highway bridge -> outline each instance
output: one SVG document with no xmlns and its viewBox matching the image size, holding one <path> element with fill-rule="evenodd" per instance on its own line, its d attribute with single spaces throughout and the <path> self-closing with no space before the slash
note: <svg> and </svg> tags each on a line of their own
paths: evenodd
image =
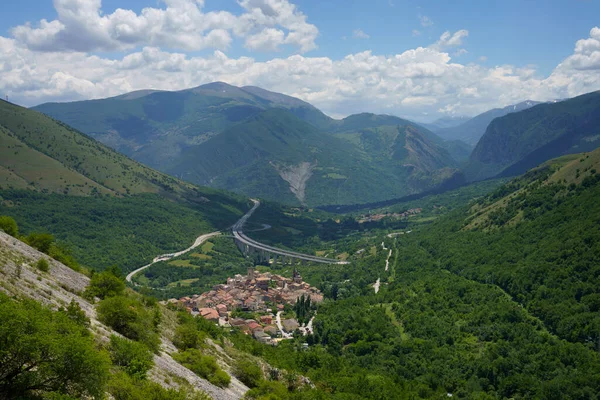
<svg viewBox="0 0 600 400">
<path fill-rule="evenodd" d="M 232 231 L 235 241 L 239 249 L 246 255 L 253 253 L 258 253 L 261 261 L 271 262 L 276 263 L 279 257 L 283 263 L 288 262 L 293 263 L 294 261 L 305 262 L 310 262 L 328 264 L 349 264 L 349 262 L 328 258 L 315 256 L 281 249 L 258 242 L 250 238 L 243 233 L 243 227 L 246 222 L 254 212 L 261 205 L 258 200 L 250 199 L 254 202 L 254 206 L 233 226 Z"/>
</svg>

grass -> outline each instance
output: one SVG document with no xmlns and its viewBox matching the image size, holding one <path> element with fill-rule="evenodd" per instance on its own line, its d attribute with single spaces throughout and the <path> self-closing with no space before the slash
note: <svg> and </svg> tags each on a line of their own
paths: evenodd
<svg viewBox="0 0 600 400">
<path fill-rule="evenodd" d="M 187 287 L 191 286 L 191 285 L 199 280 L 199 278 L 192 278 L 190 279 L 186 279 L 174 282 L 169 283 L 167 286 L 169 288 L 173 288 L 178 286 Z"/>
<path fill-rule="evenodd" d="M 179 267 L 191 267 L 193 266 L 190 262 L 189 260 L 176 260 L 168 262 L 169 265 L 171 265 Z"/>
</svg>

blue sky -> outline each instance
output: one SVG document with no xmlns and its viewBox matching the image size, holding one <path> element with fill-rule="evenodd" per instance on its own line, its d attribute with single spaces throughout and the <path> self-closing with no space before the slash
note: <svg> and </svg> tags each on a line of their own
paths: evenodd
<svg viewBox="0 0 600 400">
<path fill-rule="evenodd" d="M 101 0 L 102 14 L 95 8 L 99 0 L 19 0 L 0 13 L 0 38 L 4 38 L 5 55 L 12 53 L 36 65 L 36 82 L 43 87 L 44 78 L 52 88 L 24 91 L 18 88 L 27 87 L 13 67 L 13 80 L 0 81 L 0 87 L 28 104 L 40 101 L 99 97 L 146 86 L 169 88 L 164 82 L 130 78 L 124 71 L 130 69 L 129 59 L 137 57 L 146 61 L 140 68 L 150 68 L 163 78 L 173 77 L 173 89 L 217 79 L 256 85 L 298 96 L 315 103 L 331 114 L 341 116 L 361 109 L 427 118 L 450 114 L 471 115 L 488 107 L 528 98 L 539 99 L 572 95 L 595 87 L 588 75 L 596 72 L 596 52 L 594 30 L 600 23 L 600 2 L 591 0 L 551 1 L 516 0 L 492 1 L 374 0 L 370 1 L 258 0 L 167 0 Z M 164 14 L 168 7 L 195 11 L 196 18 L 180 29 L 172 23 L 168 33 L 159 32 L 145 40 L 152 27 L 140 28 L 142 8 L 151 8 Z M 183 69 L 197 64 L 208 65 L 218 57 L 224 71 L 182 74 Z M 465 77 L 478 75 L 481 81 L 491 82 L 488 86 L 480 86 L 473 80 L 457 86 L 457 66 L 461 66 Z M 289 67 L 290 79 L 281 72 L 277 81 L 266 72 L 276 62 Z M 58 63 L 65 55 L 86 65 L 78 71 Z M 320 71 L 312 71 L 313 66 L 323 67 L 323 59 L 334 64 L 325 80 Z M 126 40 L 114 33 L 124 22 L 133 37 Z M 254 11 L 262 16 L 243 29 L 237 30 Z M 86 28 L 105 17 L 111 28 Z M 380 104 L 358 99 L 361 94 L 382 99 Z M 356 91 L 351 87 L 358 76 L 366 90 Z M 226 14 L 230 20 L 220 27 L 216 13 Z M 38 61 L 50 59 L 53 66 L 42 71 Z M 36 30 L 42 18 L 56 25 Z M 392 62 L 399 62 L 394 71 L 381 71 Z M 129 14 L 116 17 L 116 8 L 128 10 Z M 310 65 L 311 71 L 298 72 L 298 65 Z M 505 83 L 514 87 L 510 93 L 500 91 Z M 324 86 L 338 84 L 335 93 Z M 112 64 L 101 72 L 98 64 Z M 183 54 L 185 59 L 174 60 L 175 54 Z M 385 96 L 396 99 L 392 107 Z M 448 78 L 443 89 L 438 81 Z M 410 53 L 419 48 L 427 49 L 416 54 Z M 211 24 L 205 31 L 198 25 Z M 116 61 L 123 65 L 110 69 Z M 577 42 L 586 45 L 575 50 Z"/>
</svg>

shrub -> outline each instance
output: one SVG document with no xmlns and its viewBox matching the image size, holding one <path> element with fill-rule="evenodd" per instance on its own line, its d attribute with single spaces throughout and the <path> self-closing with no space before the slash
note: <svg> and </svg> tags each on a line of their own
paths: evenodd
<svg viewBox="0 0 600 400">
<path fill-rule="evenodd" d="M 159 351 L 160 340 L 153 324 L 153 313 L 149 312 L 138 300 L 123 296 L 107 297 L 98 304 L 97 310 L 100 321 L 108 325 L 123 335 L 133 340 L 139 341 L 145 344 L 148 348 L 154 352 Z"/>
<path fill-rule="evenodd" d="M 259 383 L 263 378 L 263 374 L 261 368 L 255 363 L 249 360 L 243 360 L 238 362 L 233 371 L 235 376 L 246 385 L 251 388 L 257 387 Z"/>
<path fill-rule="evenodd" d="M 65 395 L 75 398 L 102 398 L 108 376 L 108 371 L 110 362 L 105 353 L 96 351 L 94 340 L 87 330 L 70 320 L 64 313 L 52 311 L 35 302 L 27 300 L 17 303 L 0 293 L 0 361 L 0 397 L 15 399 L 37 399 L 52 393 L 55 399 L 66 399 Z"/>
<path fill-rule="evenodd" d="M 188 324 L 182 324 L 177 327 L 175 333 L 173 341 L 174 345 L 180 350 L 185 350 L 191 348 L 197 348 L 201 342 L 200 334 L 194 325 Z"/>
<path fill-rule="evenodd" d="M 188 349 L 188 350 L 174 354 L 173 357 L 178 362 L 191 370 L 199 376 L 208 380 L 212 383 L 218 386 L 224 387 L 229 385 L 231 379 L 217 364 L 215 359 L 211 356 L 203 355 L 202 352 L 197 349 Z"/>
<path fill-rule="evenodd" d="M 88 298 L 98 297 L 102 299 L 109 297 L 118 296 L 122 295 L 126 287 L 124 282 L 110 272 L 105 271 L 105 272 L 94 274 L 91 279 L 89 285 L 86 289 L 85 294 Z"/>
<path fill-rule="evenodd" d="M 51 247 L 54 242 L 54 238 L 52 235 L 45 233 L 31 233 L 25 238 L 25 242 L 32 247 L 33 247 L 43 253 L 49 254 Z"/>
<path fill-rule="evenodd" d="M 49 270 L 49 265 L 48 261 L 44 258 L 40 258 L 36 263 L 36 268 L 41 271 L 44 272 L 48 272 Z"/>
<path fill-rule="evenodd" d="M 138 379 L 145 379 L 148 371 L 154 366 L 153 356 L 149 350 L 144 344 L 132 341 L 127 339 L 112 335 L 110 339 L 110 344 L 109 348 L 110 354 L 113 364 L 123 368 L 126 373 L 132 377 Z"/>
<path fill-rule="evenodd" d="M 18 226 L 15 220 L 12 218 L 8 216 L 0 216 L 0 230 L 4 231 L 5 233 L 14 237 L 18 237 Z"/>
</svg>

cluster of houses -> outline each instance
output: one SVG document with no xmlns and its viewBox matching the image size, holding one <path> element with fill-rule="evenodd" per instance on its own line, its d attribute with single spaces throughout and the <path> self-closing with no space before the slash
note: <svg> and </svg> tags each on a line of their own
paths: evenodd
<svg viewBox="0 0 600 400">
<path fill-rule="evenodd" d="M 407 218 L 412 215 L 416 215 L 422 212 L 422 208 L 414 208 L 401 213 L 385 213 L 373 214 L 363 215 L 358 221 L 359 223 L 372 222 L 378 221 L 384 218 L 391 218 L 398 219 Z"/>
<path fill-rule="evenodd" d="M 214 286 L 212 290 L 198 295 L 176 299 L 170 299 L 169 302 L 184 308 L 193 315 L 199 316 L 224 326 L 236 327 L 248 334 L 252 335 L 258 340 L 269 344 L 276 337 L 286 337 L 300 327 L 296 319 L 284 319 L 277 323 L 275 313 L 284 311 L 285 305 L 293 305 L 302 296 L 311 298 L 311 303 L 316 304 L 323 301 L 323 296 L 320 291 L 302 280 L 301 276 L 295 268 L 291 279 L 279 275 L 268 273 L 259 273 L 253 268 L 249 268 L 246 277 L 239 274 L 227 279 L 227 283 Z M 261 314 L 260 318 L 252 319 L 232 318 L 231 314 L 234 310 L 238 310 Z"/>
</svg>

